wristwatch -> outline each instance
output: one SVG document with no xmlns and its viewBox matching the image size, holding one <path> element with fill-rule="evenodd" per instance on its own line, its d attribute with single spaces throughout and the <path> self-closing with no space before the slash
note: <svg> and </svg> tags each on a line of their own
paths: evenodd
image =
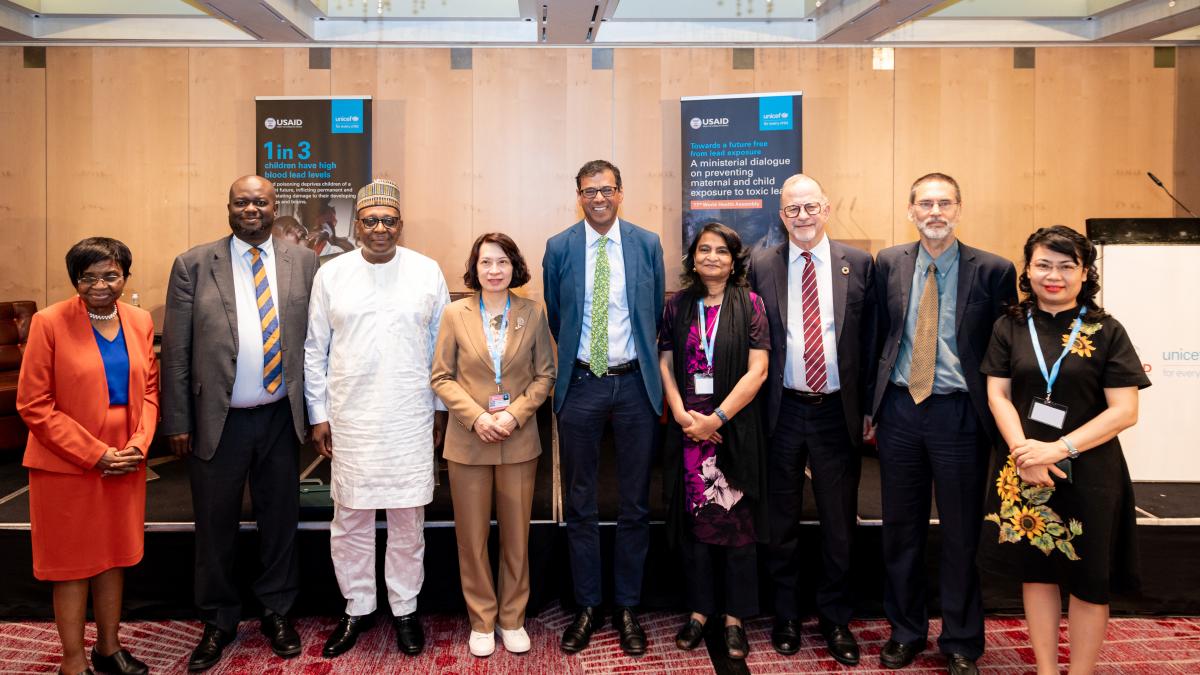
<svg viewBox="0 0 1200 675">
<path fill-rule="evenodd" d="M 716 408 L 713 413 L 721 420 L 723 424 L 728 424 L 729 420 L 725 412 L 720 408 Z"/>
<path fill-rule="evenodd" d="M 1078 459 L 1080 453 L 1071 441 L 1066 436 L 1060 437 L 1060 439 L 1066 447 L 1067 451 L 1067 457 L 1072 460 Z"/>
</svg>

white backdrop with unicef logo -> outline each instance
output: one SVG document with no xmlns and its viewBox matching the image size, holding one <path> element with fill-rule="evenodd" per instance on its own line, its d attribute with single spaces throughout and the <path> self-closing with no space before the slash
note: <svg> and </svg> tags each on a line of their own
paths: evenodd
<svg viewBox="0 0 1200 675">
<path fill-rule="evenodd" d="M 1120 434 L 1122 447 L 1134 481 L 1200 482 L 1200 310 L 1196 294 L 1200 284 L 1200 245 L 1106 245 L 1101 248 L 1101 303 L 1126 328 L 1153 386 L 1140 392 L 1138 425 Z"/>
</svg>

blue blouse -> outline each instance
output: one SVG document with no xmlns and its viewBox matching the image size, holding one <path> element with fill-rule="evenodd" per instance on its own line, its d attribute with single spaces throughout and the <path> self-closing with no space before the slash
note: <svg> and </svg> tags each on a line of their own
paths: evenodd
<svg viewBox="0 0 1200 675">
<path fill-rule="evenodd" d="M 118 333 L 111 342 L 93 327 L 93 331 L 97 342 L 104 366 L 109 395 L 109 405 L 127 405 L 129 400 L 129 359 L 123 334 L 123 329 L 119 327 Z"/>
</svg>

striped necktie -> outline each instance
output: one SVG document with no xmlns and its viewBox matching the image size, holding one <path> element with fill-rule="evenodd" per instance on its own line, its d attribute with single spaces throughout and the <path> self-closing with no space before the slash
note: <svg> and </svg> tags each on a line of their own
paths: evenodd
<svg viewBox="0 0 1200 675">
<path fill-rule="evenodd" d="M 607 248 L 608 237 L 602 235 L 598 240 L 595 266 L 591 312 L 591 338 L 589 362 L 590 370 L 598 377 L 606 376 L 608 369 L 608 313 L 610 270 Z"/>
<path fill-rule="evenodd" d="M 806 259 L 802 269 L 801 282 L 802 290 L 801 299 L 804 339 L 805 383 L 813 393 L 822 393 L 827 384 L 827 372 L 823 347 L 823 333 L 820 317 L 820 307 L 817 282 L 811 252 L 805 251 L 800 254 Z"/>
<path fill-rule="evenodd" d="M 261 249 L 253 246 L 250 251 L 252 256 L 252 269 L 263 340 L 263 385 L 266 391 L 273 394 L 277 391 L 282 382 L 283 374 L 278 318 L 273 301 L 268 277 L 261 256 Z"/>
<path fill-rule="evenodd" d="M 914 333 L 909 378 L 909 392 L 915 403 L 919 404 L 931 395 L 935 377 L 936 358 L 938 337 L 938 321 L 940 313 L 936 265 L 932 263 L 928 267 L 922 294 L 918 306 L 917 319 Z"/>
</svg>

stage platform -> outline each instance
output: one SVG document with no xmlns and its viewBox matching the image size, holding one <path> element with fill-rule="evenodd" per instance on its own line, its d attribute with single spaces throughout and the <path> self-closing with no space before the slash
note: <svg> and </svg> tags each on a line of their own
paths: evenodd
<svg viewBox="0 0 1200 675">
<path fill-rule="evenodd" d="M 1200 615 L 1200 483 L 1139 483 L 1135 484 L 1143 590 L 1139 595 L 1114 599 L 1113 612 L 1119 614 Z M 155 443 L 148 464 L 152 473 L 147 488 L 146 555 L 128 574 L 125 595 L 128 619 L 192 619 L 193 521 L 186 466 Z M 0 573 L 5 580 L 0 597 L 0 618 L 50 618 L 50 587 L 32 578 L 26 473 L 16 452 L 0 459 Z M 552 605 L 571 603 L 570 576 L 556 477 L 552 433 L 544 433 L 532 513 L 530 614 Z M 433 502 L 426 509 L 426 582 L 420 598 L 421 611 L 451 613 L 463 611 L 448 481 L 442 465 Z M 855 538 L 854 573 L 859 617 L 882 617 L 881 517 L 878 461 L 868 454 L 864 459 L 859 499 L 859 526 Z M 295 611 L 301 615 L 336 615 L 343 610 L 328 552 L 329 508 L 302 508 L 299 537 L 303 589 Z M 651 485 L 652 535 L 643 602 L 648 610 L 682 608 L 683 588 L 677 560 L 665 545 L 660 475 L 657 469 Z M 608 437 L 600 469 L 600 508 L 603 546 L 610 551 L 615 530 L 617 472 Z M 256 531 L 248 501 L 244 505 L 237 566 L 246 597 L 256 572 Z M 985 606 L 991 614 L 1020 613 L 1020 588 L 1011 582 L 984 577 Z M 813 552 L 805 558 L 804 578 L 816 579 L 819 541 L 811 488 L 806 485 L 802 547 Z M 304 477 L 328 482 L 330 465 L 307 446 L 302 450 L 300 466 Z M 936 571 L 940 541 L 936 510 L 932 513 L 927 562 L 931 575 Z M 538 412 L 541 429 L 552 430 L 548 409 Z M 937 607 L 936 584 L 930 585 L 931 608 Z M 769 596 L 763 594 L 763 613 L 770 613 Z M 381 511 L 378 530 L 381 542 L 385 534 Z M 492 548 L 495 563 L 496 530 L 493 524 Z M 252 615 L 258 610 L 248 603 L 247 614 Z"/>
</svg>

